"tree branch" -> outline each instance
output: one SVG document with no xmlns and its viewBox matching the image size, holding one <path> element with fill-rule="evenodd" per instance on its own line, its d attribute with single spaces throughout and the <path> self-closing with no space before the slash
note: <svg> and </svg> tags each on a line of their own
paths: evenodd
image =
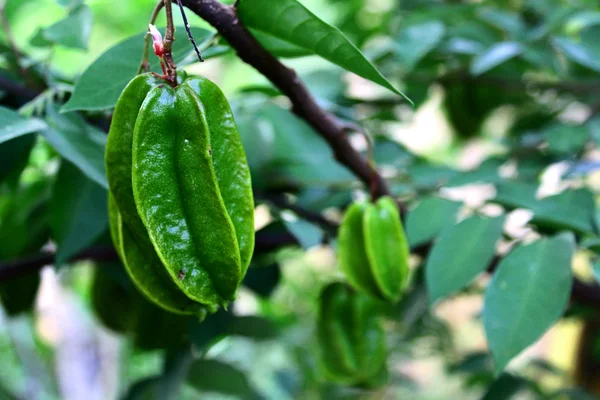
<svg viewBox="0 0 600 400">
<path fill-rule="evenodd" d="M 0 282 L 4 282 L 31 274 L 39 271 L 45 266 L 54 264 L 55 260 L 55 254 L 51 253 L 43 253 L 32 256 L 8 261 L 0 263 Z M 286 246 L 290 246 L 298 244 L 296 238 L 290 234 L 276 234 L 260 231 L 256 233 L 255 242 L 255 255 L 265 254 L 276 250 Z M 90 260 L 102 263 L 118 261 L 118 257 L 113 247 L 107 246 L 90 248 L 84 251 L 69 260 L 71 263 L 84 260 Z"/>
<path fill-rule="evenodd" d="M 328 143 L 333 150 L 335 158 L 354 173 L 368 188 L 373 186 L 376 197 L 390 194 L 387 184 L 380 174 L 370 166 L 368 162 L 352 146 L 349 141 L 343 124 L 339 122 L 335 116 L 322 109 L 294 71 L 284 65 L 264 48 L 240 22 L 234 8 L 223 4 L 216 0 L 181 0 L 182 4 L 198 15 L 214 27 L 236 52 L 242 60 L 253 67 L 267 78 L 284 94 L 289 98 L 293 106 L 293 112 L 314 128 Z"/>
</svg>

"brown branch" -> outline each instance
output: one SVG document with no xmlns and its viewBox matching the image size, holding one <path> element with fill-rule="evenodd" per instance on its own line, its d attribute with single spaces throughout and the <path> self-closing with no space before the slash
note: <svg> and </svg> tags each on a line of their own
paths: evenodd
<svg viewBox="0 0 600 400">
<path fill-rule="evenodd" d="M 36 255 L 0 263 L 0 282 L 4 282 L 30 274 L 37 272 L 45 266 L 54 264 L 55 260 L 55 254 L 49 253 L 42 253 Z M 297 245 L 297 240 L 290 234 L 274 234 L 260 231 L 256 233 L 255 242 L 255 256 L 271 252 L 286 246 Z M 104 246 L 91 248 L 84 251 L 69 260 L 70 263 L 85 260 L 92 260 L 100 263 L 117 261 L 118 257 L 113 247 Z"/>
<path fill-rule="evenodd" d="M 164 5 L 166 16 L 166 22 L 167 20 L 164 42 L 164 54 L 163 58 L 166 66 L 166 73 L 170 84 L 174 87 L 177 85 L 177 67 L 174 61 L 172 53 L 172 45 L 175 39 L 175 29 L 173 21 L 172 8 L 172 4 L 171 0 L 164 0 Z"/>
<path fill-rule="evenodd" d="M 293 106 L 294 113 L 311 125 L 328 143 L 333 150 L 335 158 L 354 173 L 363 182 L 367 188 L 372 187 L 376 196 L 390 195 L 390 191 L 386 182 L 352 146 L 348 139 L 344 124 L 338 121 L 336 117 L 322 109 L 294 71 L 288 68 L 264 48 L 240 22 L 234 8 L 223 4 L 216 0 L 182 0 L 182 4 L 187 7 L 214 27 L 236 52 L 242 60 L 253 67 L 267 78 L 284 94 L 289 98 Z"/>
</svg>

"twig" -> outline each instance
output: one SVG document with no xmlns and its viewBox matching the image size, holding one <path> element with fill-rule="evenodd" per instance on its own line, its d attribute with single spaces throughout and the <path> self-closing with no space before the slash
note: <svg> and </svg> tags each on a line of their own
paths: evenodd
<svg viewBox="0 0 600 400">
<path fill-rule="evenodd" d="M 188 37 L 193 46 L 198 58 L 200 62 L 204 62 L 204 60 L 201 55 L 200 51 L 197 46 L 194 38 L 191 32 L 189 24 L 182 4 L 180 0 L 177 0 L 178 5 L 180 10 L 186 31 L 188 35 Z"/>
<path fill-rule="evenodd" d="M 139 68 L 137 74 L 141 74 L 143 72 L 150 72 L 149 61 L 148 62 L 149 57 L 150 38 L 151 38 L 149 31 L 145 34 L 144 47 L 141 64 Z M 164 0 L 159 0 L 151 16 L 149 24 L 155 25 L 156 20 L 160 12 L 164 6 Z"/>
<path fill-rule="evenodd" d="M 45 266 L 54 264 L 55 260 L 55 254 L 49 253 L 43 253 L 32 256 L 0 263 L 0 282 L 3 282 L 37 272 Z M 276 250 L 284 246 L 297 245 L 297 240 L 290 234 L 274 234 L 260 231 L 256 233 L 255 242 L 255 255 L 265 254 Z M 112 247 L 95 247 L 86 250 L 70 259 L 70 263 L 83 260 L 93 260 L 99 262 L 108 262 L 117 261 L 118 257 L 115 251 Z"/>
<path fill-rule="evenodd" d="M 269 193 L 263 195 L 264 199 L 280 209 L 286 209 L 291 211 L 298 215 L 300 218 L 313 223 L 321 227 L 328 232 L 335 235 L 339 227 L 338 224 L 326 218 L 322 214 L 307 209 L 297 204 L 290 201 L 285 194 L 279 193 Z"/>
<path fill-rule="evenodd" d="M 166 29 L 164 41 L 164 54 L 163 58 L 165 62 L 166 66 L 166 71 L 169 82 L 174 88 L 177 84 L 177 67 L 174 61 L 172 53 L 172 45 L 175 39 L 174 35 L 175 33 L 175 29 L 173 21 L 172 6 L 172 0 L 164 0 L 165 10 L 167 23 L 166 24 Z"/>
</svg>

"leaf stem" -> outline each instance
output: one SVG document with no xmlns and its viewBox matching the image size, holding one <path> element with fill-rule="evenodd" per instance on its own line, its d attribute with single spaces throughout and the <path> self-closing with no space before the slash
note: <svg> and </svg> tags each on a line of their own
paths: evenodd
<svg viewBox="0 0 600 400">
<path fill-rule="evenodd" d="M 143 55 L 141 63 L 137 73 L 138 75 L 144 72 L 150 72 L 149 63 L 149 54 L 150 40 L 151 36 L 148 30 L 145 36 Z M 159 0 L 151 16 L 150 20 L 150 24 L 155 25 L 156 20 L 160 12 L 165 5 L 163 0 Z"/>
<path fill-rule="evenodd" d="M 174 61 L 172 53 L 172 46 L 174 39 L 175 29 L 173 21 L 172 6 L 172 0 L 164 0 L 167 23 L 164 41 L 164 54 L 163 58 L 165 62 L 167 78 L 171 86 L 174 87 L 177 85 L 177 67 Z"/>
</svg>

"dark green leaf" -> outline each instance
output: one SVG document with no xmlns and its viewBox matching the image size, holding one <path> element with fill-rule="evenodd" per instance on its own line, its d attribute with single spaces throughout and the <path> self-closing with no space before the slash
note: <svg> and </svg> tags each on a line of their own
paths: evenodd
<svg viewBox="0 0 600 400">
<path fill-rule="evenodd" d="M 509 374 L 502 374 L 488 389 L 482 399 L 483 400 L 501 400 L 512 399 L 515 395 L 523 390 L 528 388 L 529 382 L 522 378 Z"/>
<path fill-rule="evenodd" d="M 159 400 L 159 392 L 161 380 L 161 376 L 154 376 L 156 377 L 145 378 L 137 382 L 130 386 L 128 392 L 123 396 L 122 400 Z"/>
<path fill-rule="evenodd" d="M 238 7 L 239 16 L 243 23 L 253 29 L 269 34 L 299 47 L 307 49 L 324 58 L 364 78 L 372 81 L 390 90 L 399 95 L 406 97 L 388 81 L 383 76 L 351 42 L 346 38 L 342 32 L 321 20 L 296 0 L 280 0 L 276 2 L 269 0 L 242 0 Z"/>
<path fill-rule="evenodd" d="M 595 233 L 594 218 L 596 208 L 592 193 L 586 189 L 568 190 L 557 195 L 538 200 L 535 194 L 538 186 L 517 182 L 503 182 L 497 186 L 497 194 L 494 201 L 510 209 L 519 208 L 526 208 L 532 210 L 534 214 L 532 221 L 535 225 L 553 232 L 566 229 L 581 233 Z"/>
<path fill-rule="evenodd" d="M 564 37 L 555 37 L 553 42 L 565 55 L 567 57 L 576 63 L 591 69 L 597 72 L 600 72 L 600 59 L 598 56 L 599 53 L 593 43 L 583 42 L 576 42 L 571 39 Z"/>
<path fill-rule="evenodd" d="M 68 102 L 61 108 L 62 112 L 81 110 L 103 110 L 113 108 L 126 85 L 136 74 L 141 61 L 145 32 L 129 38 L 115 45 L 104 53 L 86 69 L 77 82 L 73 93 Z M 176 40 L 173 45 L 173 55 L 175 62 L 180 63 L 191 51 L 189 41 L 185 40 Z M 192 33 L 199 44 L 211 37 L 211 32 L 198 28 L 191 28 Z M 156 72 L 160 71 L 159 63 L 157 57 L 151 55 L 149 59 L 151 70 Z M 183 28 L 177 30 L 183 32 Z"/>
<path fill-rule="evenodd" d="M 41 120 L 34 118 L 27 118 L 23 117 L 13 110 L 0 106 L 0 143 L 3 143 L 12 139 L 28 134 L 40 131 L 47 128 L 47 125 Z"/>
<path fill-rule="evenodd" d="M 251 265 L 243 281 L 243 285 L 250 289 L 261 297 L 269 297 L 278 285 L 281 278 L 281 273 L 279 264 L 271 264 L 267 266 L 255 266 Z"/>
<path fill-rule="evenodd" d="M 69 162 L 63 162 L 59 171 L 53 193 L 50 212 L 53 237 L 57 245 L 56 262 L 59 266 L 94 242 L 108 227 L 107 195 L 106 190 L 88 178 Z"/>
<path fill-rule="evenodd" d="M 283 221 L 288 230 L 293 234 L 304 249 L 308 249 L 322 243 L 323 235 L 323 231 L 318 227 L 313 224 L 301 219 L 288 220 L 284 217 Z"/>
<path fill-rule="evenodd" d="M 277 330 L 274 324 L 266 318 L 255 316 L 241 316 L 237 317 L 234 317 L 229 323 L 225 333 L 228 335 L 239 336 L 245 337 L 256 340 L 270 340 L 277 337 Z"/>
<path fill-rule="evenodd" d="M 473 59 L 470 69 L 471 73 L 475 75 L 480 75 L 517 56 L 523 53 L 524 51 L 523 47 L 518 43 L 514 42 L 502 42 L 496 44 Z"/>
<path fill-rule="evenodd" d="M 91 11 L 87 5 L 81 5 L 70 12 L 68 16 L 64 19 L 47 28 L 43 29 L 42 36 L 49 41 L 65 47 L 87 50 L 88 44 L 92 29 L 92 15 Z"/>
<path fill-rule="evenodd" d="M 572 235 L 564 234 L 552 238 L 542 239 L 528 245 L 520 246 L 509 253 L 500 263 L 486 291 L 484 307 L 484 324 L 488 341 L 495 364 L 496 373 L 502 371 L 511 359 L 537 340 L 560 318 L 567 304 L 570 294 L 572 282 L 571 262 L 575 245 Z"/>
<path fill-rule="evenodd" d="M 108 188 L 104 159 L 104 154 L 106 143 L 106 135 L 89 125 L 78 115 L 74 113 L 60 114 L 54 106 L 50 106 L 47 110 L 47 117 L 50 128 L 42 132 L 45 137 L 54 149 L 66 159 L 73 163 L 86 175 L 105 188 Z"/>
<path fill-rule="evenodd" d="M 544 130 L 543 133 L 544 138 L 547 142 L 550 150 L 554 153 L 561 155 L 568 155 L 582 150 L 585 145 L 590 138 L 590 132 L 588 128 L 580 125 L 558 124 L 554 124 Z"/>
<path fill-rule="evenodd" d="M 245 399 L 256 399 L 260 397 L 250 384 L 244 373 L 232 366 L 217 360 L 204 359 L 195 361 L 192 365 L 188 374 L 187 383 L 196 389 L 203 392 L 213 392 L 235 396 Z"/>
<path fill-rule="evenodd" d="M 488 218 L 477 216 L 473 216 L 444 231 L 439 240 L 435 244 L 430 254 L 425 268 L 427 286 L 430 305 L 461 289 L 473 280 L 477 275 L 486 270 L 495 253 L 496 244 L 501 237 L 504 223 L 504 217 Z"/>
<path fill-rule="evenodd" d="M 18 137 L 0 144 L 0 160 L 2 160 L 0 167 L 0 184 L 9 178 L 13 178 L 18 179 L 18 177 L 27 164 L 32 149 L 36 141 L 36 136 L 32 135 L 27 135 L 29 136 Z"/>
<path fill-rule="evenodd" d="M 252 173 L 254 187 L 263 187 L 267 185 L 271 187 L 295 185 L 318 186 L 327 186 L 342 183 L 352 183 L 356 179 L 348 170 L 333 160 L 331 148 L 327 144 L 307 123 L 297 117 L 289 111 L 267 103 L 258 110 L 254 108 L 238 110 L 236 117 L 242 141 L 247 154 Z"/>
<path fill-rule="evenodd" d="M 406 220 L 406 231 L 410 246 L 413 247 L 426 243 L 432 240 L 446 228 L 452 226 L 456 221 L 457 215 L 463 204 L 433 196 L 425 198 L 413 209 L 408 214 Z"/>
<path fill-rule="evenodd" d="M 271 53 L 279 57 L 286 58 L 294 58 L 307 56 L 315 54 L 310 50 L 297 46 L 289 42 L 260 31 L 251 29 L 252 33 L 259 42 Z"/>
<path fill-rule="evenodd" d="M 444 24 L 439 21 L 427 21 L 421 23 L 410 25 L 403 28 L 396 39 L 396 49 L 397 57 L 408 71 L 412 70 L 423 58 L 437 46 L 438 46 L 444 37 L 446 30 Z"/>
</svg>

